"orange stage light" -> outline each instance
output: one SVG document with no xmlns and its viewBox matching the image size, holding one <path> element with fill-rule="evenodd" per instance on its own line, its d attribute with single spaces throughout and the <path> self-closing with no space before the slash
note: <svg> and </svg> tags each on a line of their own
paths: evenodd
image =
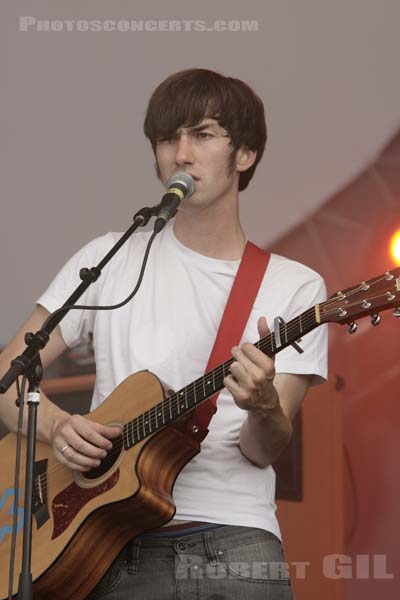
<svg viewBox="0 0 400 600">
<path fill-rule="evenodd" d="M 393 235 L 391 239 L 390 246 L 390 250 L 391 256 L 394 260 L 396 263 L 400 265 L 400 230 L 399 228 Z"/>
</svg>

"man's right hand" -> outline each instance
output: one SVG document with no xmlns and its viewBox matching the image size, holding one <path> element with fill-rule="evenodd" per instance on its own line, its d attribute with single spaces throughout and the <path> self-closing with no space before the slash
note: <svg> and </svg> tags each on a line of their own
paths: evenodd
<svg viewBox="0 0 400 600">
<path fill-rule="evenodd" d="M 64 413 L 65 417 L 60 418 L 54 428 L 51 443 L 52 441 L 53 451 L 56 458 L 59 462 L 71 469 L 84 472 L 96 467 L 100 465 L 101 459 L 105 458 L 108 452 L 112 447 L 112 440 L 121 435 L 121 430 L 119 426 L 112 427 L 97 423 L 90 420 L 81 415 Z"/>
<path fill-rule="evenodd" d="M 107 452 L 112 446 L 111 441 L 120 435 L 121 431 L 119 427 L 109 427 L 92 421 L 85 417 L 78 415 L 71 415 L 54 404 L 41 392 L 40 406 L 38 411 L 37 434 L 39 440 L 52 445 L 54 453 L 59 462 L 72 469 L 80 471 L 86 471 L 99 465 L 101 459 L 105 457 Z M 38 305 L 21 328 L 13 340 L 9 343 L 0 356 L 0 374 L 6 372 L 12 359 L 23 351 L 25 347 L 25 332 L 30 331 L 36 332 L 41 326 L 50 313 L 43 307 Z M 16 388 L 14 384 L 1 399 L 0 406 L 0 418 L 11 431 L 16 431 L 18 419 L 18 410 L 15 404 Z M 41 353 L 42 363 L 44 367 L 52 363 L 67 347 L 62 337 L 59 325 L 52 333 L 48 344 Z M 24 411 L 24 432 L 26 429 L 27 411 Z"/>
</svg>

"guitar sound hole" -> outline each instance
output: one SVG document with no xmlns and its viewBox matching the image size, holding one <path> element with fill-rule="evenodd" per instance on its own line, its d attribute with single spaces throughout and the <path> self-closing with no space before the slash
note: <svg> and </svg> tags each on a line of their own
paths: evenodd
<svg viewBox="0 0 400 600">
<path fill-rule="evenodd" d="M 123 449 L 123 440 L 121 436 L 113 440 L 113 447 L 108 451 L 107 455 L 101 462 L 99 466 L 88 471 L 82 474 L 84 478 L 92 480 L 100 477 L 107 473 L 117 461 Z"/>
</svg>

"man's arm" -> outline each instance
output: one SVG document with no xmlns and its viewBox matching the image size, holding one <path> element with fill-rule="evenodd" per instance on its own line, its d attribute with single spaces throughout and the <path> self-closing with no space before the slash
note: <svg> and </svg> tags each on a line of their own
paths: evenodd
<svg viewBox="0 0 400 600">
<path fill-rule="evenodd" d="M 31 332 L 35 333 L 41 326 L 49 314 L 48 311 L 41 306 L 37 306 L 23 325 L 15 337 L 7 346 L 0 355 L 0 374 L 2 375 L 8 370 L 10 363 L 15 357 L 23 352 L 26 346 L 24 338 L 26 332 Z M 57 420 L 67 414 L 56 406 L 41 392 L 41 398 L 38 410 L 37 437 L 42 441 L 50 443 L 51 439 L 51 433 Z M 11 431 L 17 431 L 18 410 L 15 403 L 17 396 L 16 385 L 14 383 L 4 395 L 0 395 L 0 418 Z M 44 367 L 50 364 L 67 348 L 61 334 L 59 327 L 57 327 L 50 336 L 50 340 L 46 347 L 41 351 L 41 359 Z M 24 411 L 24 432 L 26 431 L 27 411 Z"/>
<path fill-rule="evenodd" d="M 113 438 L 120 434 L 119 428 L 111 428 L 91 421 L 79 415 L 71 415 L 54 404 L 41 392 L 40 403 L 37 413 L 37 435 L 38 439 L 52 445 L 55 456 L 61 463 L 72 469 L 83 471 L 99 465 L 101 459 L 112 446 L 108 438 Z M 36 332 L 41 326 L 50 313 L 45 308 L 38 305 L 28 318 L 17 334 L 0 355 L 0 376 L 8 370 L 11 360 L 23 352 L 26 346 L 24 339 L 25 333 L 29 331 Z M 4 395 L 0 395 L 0 418 L 11 431 L 16 431 L 18 419 L 18 409 L 15 403 L 17 396 L 15 383 Z M 62 337 L 60 328 L 58 326 L 51 334 L 49 343 L 41 352 L 41 357 L 43 368 L 52 363 L 67 347 Z M 26 431 L 27 415 L 27 410 L 24 410 L 24 432 Z M 61 449 L 66 445 L 70 446 L 62 454 Z"/>
<path fill-rule="evenodd" d="M 224 383 L 228 390 L 232 393 L 234 400 L 239 407 L 248 412 L 247 417 L 241 428 L 239 442 L 241 451 L 248 459 L 259 467 L 264 468 L 273 463 L 289 442 L 292 434 L 292 421 L 300 407 L 311 381 L 311 376 L 305 375 L 283 374 L 275 374 L 274 361 L 268 357 L 253 345 L 248 342 L 239 347 L 232 348 L 232 354 L 236 360 L 231 366 L 231 374 L 225 378 Z M 265 317 L 261 317 L 258 323 L 259 337 L 265 337 L 269 332 Z"/>
<path fill-rule="evenodd" d="M 248 411 L 248 415 L 240 430 L 240 447 L 243 454 L 253 463 L 264 468 L 273 463 L 278 457 L 290 441 L 292 430 L 292 421 L 298 411 L 310 385 L 311 375 L 277 374 L 274 379 L 273 384 L 276 391 L 276 408 L 266 409 L 264 413 Z"/>
</svg>

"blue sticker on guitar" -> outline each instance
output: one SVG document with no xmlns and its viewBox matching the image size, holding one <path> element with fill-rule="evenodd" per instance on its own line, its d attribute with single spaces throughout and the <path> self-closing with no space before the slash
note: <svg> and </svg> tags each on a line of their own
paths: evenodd
<svg viewBox="0 0 400 600">
<path fill-rule="evenodd" d="M 2 510 L 5 504 L 9 497 L 14 497 L 15 493 L 14 488 L 7 488 L 0 499 L 0 511 Z M 12 535 L 12 524 L 10 525 L 3 525 L 0 529 L 0 545 L 2 542 L 4 537 L 8 534 Z M 19 533 L 23 525 L 23 521 L 24 509 L 18 506 L 18 508 L 17 534 Z M 13 504 L 11 504 L 10 508 L 7 514 L 13 516 Z M 18 491 L 18 497 L 22 496 L 22 491 L 20 488 Z"/>
</svg>

